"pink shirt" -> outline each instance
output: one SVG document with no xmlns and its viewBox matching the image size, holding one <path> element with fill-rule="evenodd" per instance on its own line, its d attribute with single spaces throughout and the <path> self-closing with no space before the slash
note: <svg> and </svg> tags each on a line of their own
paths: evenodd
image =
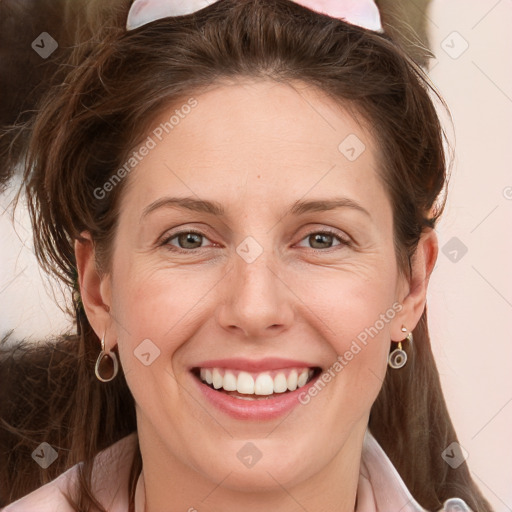
<svg viewBox="0 0 512 512">
<path fill-rule="evenodd" d="M 356 512 L 429 512 L 420 506 L 410 493 L 386 454 L 371 433 L 367 430 L 364 438 L 357 495 L 359 500 Z M 109 512 L 128 512 L 128 480 L 130 467 L 135 447 L 136 433 L 132 433 L 112 445 L 97 455 L 93 475 L 93 485 L 96 497 Z M 52 481 L 2 509 L 1 512 L 74 512 L 64 497 L 62 491 L 67 489 L 70 482 L 76 480 L 77 464 Z M 137 484 L 135 498 L 135 512 L 144 512 L 145 494 L 143 471 L 141 472 Z M 439 512 L 453 510 L 470 511 L 469 507 L 461 500 L 455 498 L 447 501 Z M 457 504 L 459 508 L 452 508 Z"/>
</svg>

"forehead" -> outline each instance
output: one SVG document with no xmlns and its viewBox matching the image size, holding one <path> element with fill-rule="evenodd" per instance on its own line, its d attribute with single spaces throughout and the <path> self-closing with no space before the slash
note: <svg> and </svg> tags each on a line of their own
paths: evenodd
<svg viewBox="0 0 512 512">
<path fill-rule="evenodd" d="M 128 178 L 131 183 L 123 199 L 140 212 L 152 201 L 165 194 L 195 196 L 202 199 L 214 199 L 243 213 L 244 207 L 266 204 L 290 203 L 307 196 L 312 198 L 345 195 L 375 208 L 385 208 L 387 199 L 377 173 L 378 159 L 376 145 L 361 121 L 355 118 L 342 106 L 317 89 L 300 83 L 284 84 L 269 80 L 255 80 L 215 86 L 203 93 L 186 98 L 165 110 L 154 120 L 148 133 L 152 146 Z"/>
</svg>

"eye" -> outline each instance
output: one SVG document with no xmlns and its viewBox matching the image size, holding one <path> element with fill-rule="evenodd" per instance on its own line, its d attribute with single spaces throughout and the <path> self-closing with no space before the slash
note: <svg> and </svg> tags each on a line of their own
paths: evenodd
<svg viewBox="0 0 512 512">
<path fill-rule="evenodd" d="M 315 244 L 319 244 L 321 247 L 313 247 L 314 250 L 331 249 L 333 239 L 338 240 L 340 245 L 346 246 L 350 246 L 351 244 L 350 240 L 341 236 L 330 230 L 323 230 L 321 231 L 315 231 L 311 232 L 304 238 L 301 240 L 305 240 L 307 239 L 309 243 Z"/>
<path fill-rule="evenodd" d="M 165 246 L 171 250 L 181 252 L 190 252 L 194 250 L 202 248 L 201 239 L 206 237 L 203 233 L 196 231 L 190 230 L 186 230 L 174 234 L 164 239 L 160 245 Z M 179 245 L 177 247 L 173 244 L 170 243 L 171 241 L 177 239 Z"/>
</svg>

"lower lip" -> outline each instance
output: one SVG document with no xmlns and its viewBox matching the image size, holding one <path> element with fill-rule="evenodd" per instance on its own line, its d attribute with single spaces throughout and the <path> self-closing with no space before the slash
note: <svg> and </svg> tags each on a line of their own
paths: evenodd
<svg viewBox="0 0 512 512">
<path fill-rule="evenodd" d="M 192 379 L 196 382 L 200 390 L 208 401 L 221 411 L 236 419 L 243 420 L 270 420 L 278 418 L 288 413 L 298 405 L 302 405 L 299 400 L 299 396 L 307 391 L 316 381 L 319 376 L 315 376 L 312 380 L 302 387 L 294 391 L 280 394 L 274 394 L 271 398 L 265 399 L 247 400 L 236 398 L 223 392 L 215 391 L 192 374 Z"/>
</svg>

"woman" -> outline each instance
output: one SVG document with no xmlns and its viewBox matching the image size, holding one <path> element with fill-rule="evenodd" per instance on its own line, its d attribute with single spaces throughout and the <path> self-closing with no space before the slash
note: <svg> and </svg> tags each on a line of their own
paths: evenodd
<svg viewBox="0 0 512 512">
<path fill-rule="evenodd" d="M 446 179 L 443 133 L 429 93 L 435 91 L 419 67 L 380 28 L 378 12 L 371 3 L 264 0 L 189 2 L 138 0 L 131 6 L 126 30 L 111 28 L 99 44 L 76 51 L 77 67 L 47 97 L 31 127 L 25 168 L 38 259 L 73 288 L 78 324 L 75 385 L 67 409 L 70 469 L 60 477 L 7 507 L 5 511 L 58 510 L 160 511 L 165 510 L 315 510 L 358 511 L 491 510 L 470 476 L 466 463 L 447 464 L 446 450 L 456 458 L 457 438 L 446 408 L 430 346 L 426 315 L 426 291 L 438 250 L 434 228 L 444 206 L 441 195 Z M 32 456 L 47 468 L 56 457 L 52 446 L 39 445 Z M 105 438 L 116 442 L 98 455 Z"/>
</svg>

